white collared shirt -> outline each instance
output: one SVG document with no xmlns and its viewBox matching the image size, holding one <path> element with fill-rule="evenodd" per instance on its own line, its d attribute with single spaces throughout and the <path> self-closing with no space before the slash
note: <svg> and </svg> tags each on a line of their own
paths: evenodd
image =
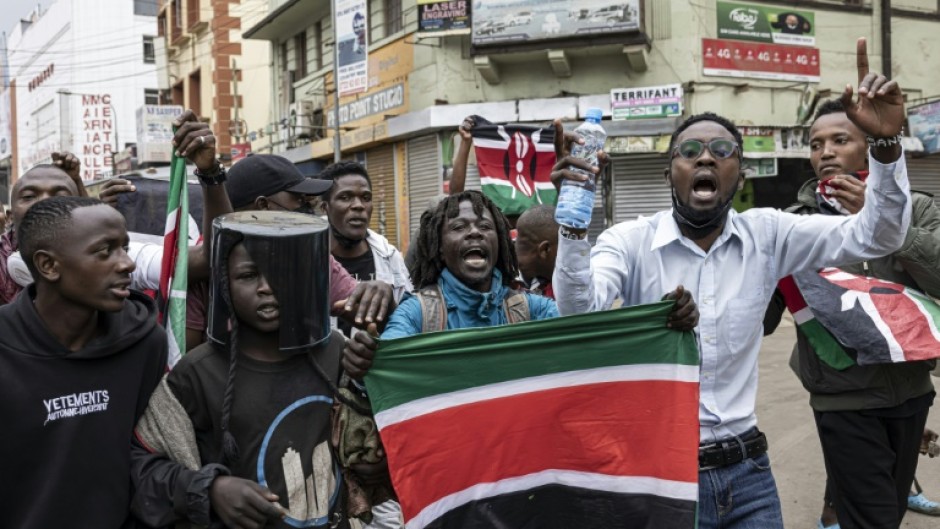
<svg viewBox="0 0 940 529">
<path fill-rule="evenodd" d="M 911 219 L 910 191 L 903 154 L 896 163 L 882 164 L 871 158 L 864 208 L 856 216 L 801 216 L 765 208 L 749 210 L 741 214 L 731 211 L 721 234 L 707 253 L 682 234 L 670 211 L 613 226 L 600 235 L 592 250 L 589 241 L 560 238 L 553 282 L 559 311 L 563 315 L 608 309 L 618 297 L 627 306 L 655 302 L 681 285 L 690 291 L 701 315 L 695 332 L 701 352 L 700 442 L 707 443 L 741 434 L 756 425 L 757 358 L 761 343 L 763 317 L 778 280 L 797 271 L 854 263 L 890 254 L 901 247 Z"/>
</svg>

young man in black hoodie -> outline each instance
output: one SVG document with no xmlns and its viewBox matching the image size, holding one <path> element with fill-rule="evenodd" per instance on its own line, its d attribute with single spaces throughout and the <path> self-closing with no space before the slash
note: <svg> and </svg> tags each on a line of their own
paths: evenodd
<svg viewBox="0 0 940 529">
<path fill-rule="evenodd" d="M 0 527 L 26 529 L 60 527 L 90 527 L 106 529 L 133 527 L 129 514 L 130 441 L 135 424 L 166 367 L 167 345 L 165 332 L 157 325 L 154 302 L 144 295 L 127 289 L 135 266 L 127 254 L 128 237 L 122 215 L 99 200 L 81 197 L 53 197 L 32 205 L 18 227 L 18 240 L 35 283 L 10 304 L 0 307 L 0 398 L 4 403 L 3 433 L 0 437 L 0 453 L 4 459 L 0 487 Z"/>
</svg>

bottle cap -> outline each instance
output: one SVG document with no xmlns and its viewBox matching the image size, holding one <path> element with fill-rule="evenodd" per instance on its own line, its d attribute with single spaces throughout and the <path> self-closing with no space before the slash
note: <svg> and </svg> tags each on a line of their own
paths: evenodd
<svg viewBox="0 0 940 529">
<path fill-rule="evenodd" d="M 586 110 L 585 117 L 587 119 L 597 121 L 601 121 L 603 117 L 603 111 L 599 108 L 589 108 Z"/>
</svg>

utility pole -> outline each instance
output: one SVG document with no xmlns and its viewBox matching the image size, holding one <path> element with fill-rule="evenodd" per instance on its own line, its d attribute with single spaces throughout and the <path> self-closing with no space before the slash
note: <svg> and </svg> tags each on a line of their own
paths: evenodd
<svg viewBox="0 0 940 529">
<path fill-rule="evenodd" d="M 334 54 L 333 60 L 334 104 L 334 163 L 339 162 L 341 158 L 340 121 L 339 104 L 340 100 L 339 93 L 339 79 L 338 81 L 339 67 L 338 63 L 339 57 L 339 44 L 337 20 L 336 5 L 336 0 L 332 0 L 333 26 Z"/>
<path fill-rule="evenodd" d="M 234 122 L 235 126 L 234 129 L 236 133 L 241 131 L 239 116 L 238 91 L 238 75 L 237 62 L 234 58 L 232 61 L 233 81 L 234 109 Z M 240 134 L 234 134 L 236 143 L 240 143 Z"/>
</svg>

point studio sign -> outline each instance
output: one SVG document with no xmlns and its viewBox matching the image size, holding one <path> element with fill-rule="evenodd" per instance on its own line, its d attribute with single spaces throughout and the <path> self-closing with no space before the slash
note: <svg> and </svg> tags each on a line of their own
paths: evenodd
<svg viewBox="0 0 940 529">
<path fill-rule="evenodd" d="M 340 124 L 345 124 L 400 107 L 404 105 L 404 84 L 400 83 L 388 88 L 366 95 L 355 101 L 339 106 Z M 334 127 L 334 112 L 328 111 L 328 127 Z"/>
</svg>

